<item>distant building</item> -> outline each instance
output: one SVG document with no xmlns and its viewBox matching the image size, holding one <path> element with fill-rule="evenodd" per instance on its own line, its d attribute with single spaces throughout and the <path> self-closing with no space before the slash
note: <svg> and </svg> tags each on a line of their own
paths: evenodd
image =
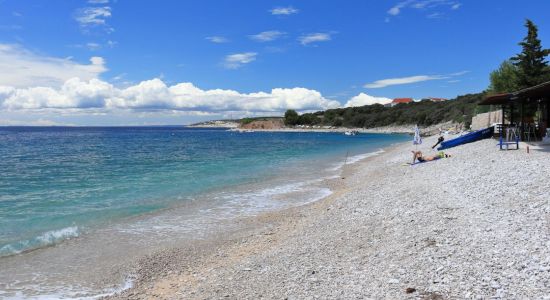
<svg viewBox="0 0 550 300">
<path fill-rule="evenodd" d="M 428 98 L 424 98 L 420 101 L 426 101 L 437 102 L 441 102 L 449 100 L 444 98 L 426 97 Z"/>
<path fill-rule="evenodd" d="M 392 107 L 398 104 L 402 103 L 406 103 L 406 104 L 414 102 L 412 98 L 395 98 L 390 104 L 391 108 Z"/>
</svg>

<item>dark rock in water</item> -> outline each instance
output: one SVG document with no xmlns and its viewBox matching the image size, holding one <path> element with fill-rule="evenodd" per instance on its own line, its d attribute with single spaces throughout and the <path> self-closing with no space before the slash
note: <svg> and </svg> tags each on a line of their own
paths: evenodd
<svg viewBox="0 0 550 300">
<path fill-rule="evenodd" d="M 416 292 L 416 289 L 414 288 L 408 287 L 410 288 L 406 288 L 406 293 L 409 294 Z"/>
</svg>

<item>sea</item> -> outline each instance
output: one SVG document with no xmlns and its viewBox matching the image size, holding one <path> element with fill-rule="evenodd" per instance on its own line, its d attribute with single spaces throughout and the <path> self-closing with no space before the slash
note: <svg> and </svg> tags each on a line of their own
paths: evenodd
<svg viewBox="0 0 550 300">
<path fill-rule="evenodd" d="M 203 129 L 180 126 L 158 127 L 0 127 L 0 298 L 12 299 L 43 298 L 97 298 L 131 286 L 131 274 L 121 274 L 119 282 L 107 284 L 101 280 L 103 274 L 157 250 L 192 242 L 235 229 L 236 220 L 319 200 L 332 193 L 324 182 L 331 178 L 338 178 L 349 164 L 381 152 L 384 147 L 410 139 L 407 135 L 389 134 L 359 134 L 350 136 L 335 132 L 241 132 L 218 128 Z"/>
</svg>

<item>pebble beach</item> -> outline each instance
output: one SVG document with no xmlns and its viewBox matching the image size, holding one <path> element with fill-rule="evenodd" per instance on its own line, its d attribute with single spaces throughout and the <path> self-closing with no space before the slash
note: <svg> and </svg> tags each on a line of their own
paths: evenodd
<svg viewBox="0 0 550 300">
<path fill-rule="evenodd" d="M 117 299 L 550 299 L 550 148 L 544 147 L 527 152 L 524 144 L 519 150 L 499 151 L 495 140 L 484 140 L 446 150 L 453 157 L 411 166 L 413 145 L 409 143 L 395 145 L 381 154 L 344 167 L 341 177 L 327 180 L 326 185 L 333 191 L 332 195 L 317 202 L 238 221 L 245 225 L 241 231 L 181 248 L 167 249 L 144 258 L 137 264 L 133 287 L 108 298 Z M 430 148 L 437 137 L 429 137 L 417 148 L 427 155 L 437 153 Z"/>
</svg>

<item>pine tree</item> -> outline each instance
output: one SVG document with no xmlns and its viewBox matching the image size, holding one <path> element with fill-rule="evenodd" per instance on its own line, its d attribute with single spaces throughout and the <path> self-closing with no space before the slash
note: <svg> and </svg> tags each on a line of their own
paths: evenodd
<svg viewBox="0 0 550 300">
<path fill-rule="evenodd" d="M 518 79 L 520 88 L 527 88 L 541 83 L 548 79 L 548 75 L 549 69 L 548 64 L 546 61 L 546 56 L 550 53 L 550 49 L 542 49 L 541 42 L 538 38 L 538 30 L 535 24 L 531 20 L 527 19 L 525 25 L 528 30 L 528 34 L 519 44 L 522 48 L 522 52 L 511 59 L 519 69 Z"/>
</svg>

